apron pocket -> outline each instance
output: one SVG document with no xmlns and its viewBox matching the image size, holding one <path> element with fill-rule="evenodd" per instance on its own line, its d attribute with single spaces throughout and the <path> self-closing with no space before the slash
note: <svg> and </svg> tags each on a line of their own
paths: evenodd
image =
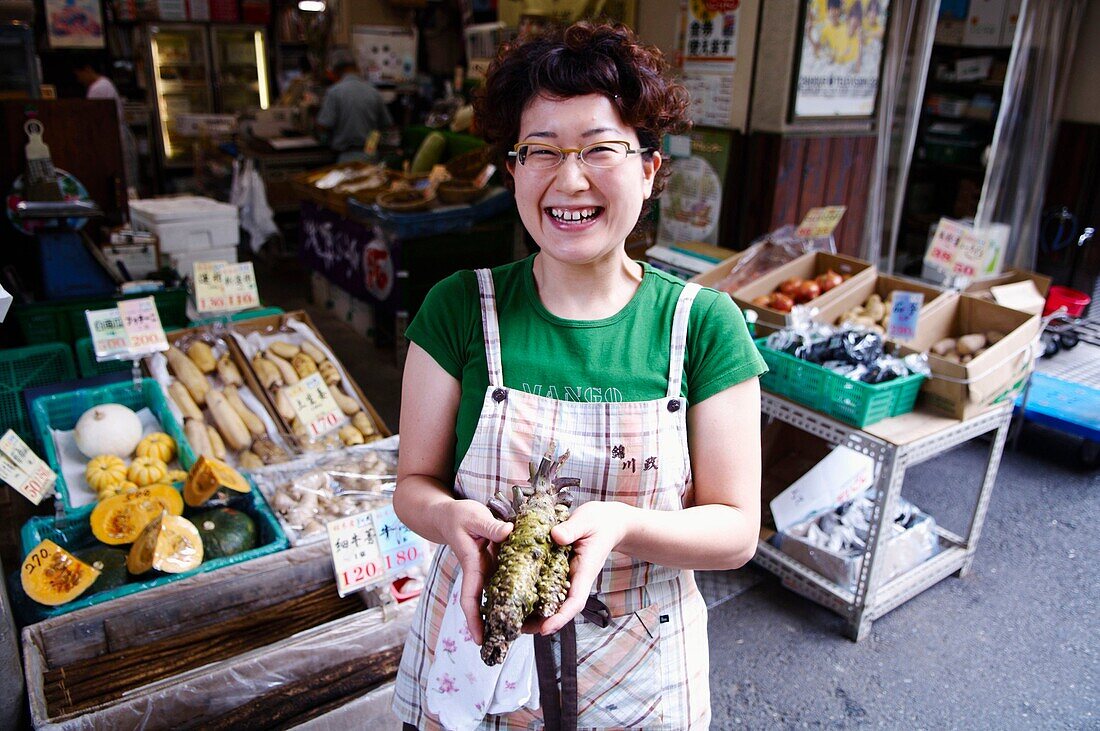
<svg viewBox="0 0 1100 731">
<path fill-rule="evenodd" d="M 660 650 L 659 606 L 651 605 L 636 612 L 611 619 L 606 629 L 589 622 L 576 622 L 577 651 L 578 728 L 645 728 L 661 725 L 663 718 L 662 706 L 663 680 Z"/>
</svg>

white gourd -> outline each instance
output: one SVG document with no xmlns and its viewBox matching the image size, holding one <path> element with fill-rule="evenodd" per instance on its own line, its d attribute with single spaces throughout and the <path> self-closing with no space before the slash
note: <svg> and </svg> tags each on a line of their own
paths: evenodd
<svg viewBox="0 0 1100 731">
<path fill-rule="evenodd" d="M 142 437 L 142 426 L 140 420 L 134 411 L 121 404 L 109 403 L 96 406 L 84 412 L 78 420 L 74 429 L 74 439 L 80 452 L 90 459 L 100 455 L 108 454 L 127 459 L 132 455 Z"/>
</svg>

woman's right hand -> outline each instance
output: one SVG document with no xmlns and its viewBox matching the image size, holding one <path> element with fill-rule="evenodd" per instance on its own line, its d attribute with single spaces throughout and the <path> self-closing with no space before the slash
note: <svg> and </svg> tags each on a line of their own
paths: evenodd
<svg viewBox="0 0 1100 731">
<path fill-rule="evenodd" d="M 513 524 L 496 519 L 485 504 L 473 500 L 461 499 L 440 504 L 436 509 L 435 523 L 439 532 L 455 554 L 462 569 L 462 583 L 460 591 L 460 604 L 473 639 L 478 645 L 482 645 L 483 631 L 480 609 L 483 587 L 493 568 L 495 557 L 491 550 L 492 545 L 502 543 L 512 531 Z"/>
</svg>

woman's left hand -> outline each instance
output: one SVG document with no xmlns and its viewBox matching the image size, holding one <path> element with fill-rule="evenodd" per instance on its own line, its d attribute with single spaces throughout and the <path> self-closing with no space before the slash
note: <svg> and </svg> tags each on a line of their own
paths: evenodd
<svg viewBox="0 0 1100 731">
<path fill-rule="evenodd" d="M 591 501 L 578 506 L 567 520 L 554 527 L 550 535 L 558 545 L 572 545 L 573 551 L 570 566 L 570 587 L 566 600 L 555 614 L 528 629 L 548 636 L 558 631 L 584 609 L 596 578 L 604 566 L 610 553 L 616 548 L 626 534 L 629 506 L 623 503 Z"/>
</svg>

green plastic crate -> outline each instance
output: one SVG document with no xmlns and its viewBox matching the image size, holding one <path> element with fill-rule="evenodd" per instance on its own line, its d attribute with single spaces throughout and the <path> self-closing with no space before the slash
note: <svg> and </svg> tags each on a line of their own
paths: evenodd
<svg viewBox="0 0 1100 731">
<path fill-rule="evenodd" d="M 281 315 L 286 313 L 281 307 L 272 306 L 238 312 L 230 316 L 229 320 L 234 322 L 274 315 Z M 196 327 L 211 324 L 219 321 L 223 318 L 213 317 L 190 321 L 187 327 Z"/>
<path fill-rule="evenodd" d="M 177 441 L 181 468 L 188 471 L 197 459 L 179 424 L 171 412 L 161 387 L 154 379 L 142 379 L 140 392 L 131 381 L 123 382 L 42 397 L 35 400 L 32 409 L 33 428 L 44 449 L 47 462 L 58 475 L 55 487 L 58 500 L 67 514 L 83 509 L 74 507 L 71 502 L 68 487 L 60 468 L 60 463 L 51 434 L 51 429 L 71 430 L 84 412 L 99 404 L 118 403 L 137 411 L 147 406 L 159 420 L 164 431 Z"/>
<path fill-rule="evenodd" d="M 10 575 L 9 585 L 12 605 L 21 624 L 26 625 L 151 588 L 283 550 L 289 545 L 285 534 L 258 488 L 252 483 L 252 492 L 245 494 L 233 494 L 227 506 L 245 512 L 255 521 L 257 530 L 257 547 L 238 554 L 205 561 L 196 569 L 181 574 L 164 574 L 154 571 L 142 578 L 111 590 L 96 592 L 94 583 L 84 595 L 69 603 L 53 607 L 43 606 L 27 598 L 22 589 L 18 571 Z M 71 551 L 101 545 L 92 534 L 89 519 L 94 506 L 90 505 L 76 510 L 66 521 L 60 522 L 50 517 L 36 517 L 29 520 L 20 531 L 24 557 L 43 540 L 48 539 Z M 217 506 L 209 504 L 196 509 L 185 507 L 184 517 L 198 514 Z"/>
<path fill-rule="evenodd" d="M 102 362 L 98 362 L 95 355 L 93 341 L 91 337 L 77 339 L 75 346 L 77 364 L 82 378 L 90 378 L 110 373 L 128 371 L 132 370 L 133 364 L 131 360 L 110 360 Z"/>
<path fill-rule="evenodd" d="M 30 344 L 53 342 L 73 343 L 78 339 L 89 334 L 84 310 L 97 310 L 115 307 L 118 300 L 147 297 L 150 293 L 136 293 L 117 297 L 67 299 L 25 304 L 14 307 L 15 315 L 26 340 Z M 167 330 L 186 326 L 188 321 L 186 312 L 187 292 L 182 288 L 161 290 L 152 294 L 163 326 Z"/>
<path fill-rule="evenodd" d="M 60 343 L 50 343 L 0 351 L 0 435 L 12 428 L 25 442 L 32 443 L 34 436 L 29 416 L 24 406 L 23 391 L 29 388 L 47 385 L 76 378 L 76 372 L 70 347 Z"/>
<path fill-rule="evenodd" d="M 919 373 L 880 384 L 869 384 L 849 379 L 824 367 L 767 347 L 765 337 L 755 341 L 769 369 L 761 378 L 761 387 L 767 391 L 790 399 L 851 425 L 862 428 L 878 421 L 912 411 L 924 377 Z"/>
</svg>

